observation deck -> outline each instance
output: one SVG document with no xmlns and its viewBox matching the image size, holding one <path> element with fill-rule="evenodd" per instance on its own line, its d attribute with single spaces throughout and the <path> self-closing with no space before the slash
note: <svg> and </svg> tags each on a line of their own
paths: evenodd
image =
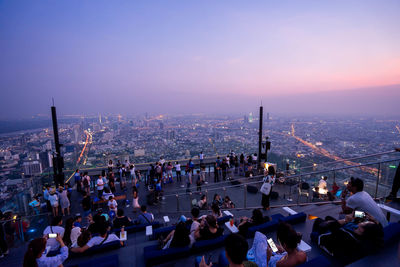
<svg viewBox="0 0 400 267">
<path fill-rule="evenodd" d="M 387 166 L 399 165 L 400 159 L 400 153 L 391 151 L 378 154 L 315 165 L 296 170 L 282 171 L 273 190 L 279 196 L 275 199 L 271 199 L 271 209 L 262 213 L 269 216 L 276 214 L 289 215 L 282 207 L 288 207 L 297 212 L 304 212 L 307 216 L 306 221 L 294 225 L 295 230 L 302 233 L 303 240 L 311 246 L 311 251 L 307 252 L 308 260 L 324 255 L 331 262 L 332 266 L 342 266 L 342 263 L 324 252 L 309 239 L 315 217 L 324 218 L 329 215 L 338 218 L 341 208 L 337 198 L 329 200 L 322 194 L 313 196 L 313 187 L 317 185 L 322 175 L 328 177 L 328 188 L 332 188 L 333 181 L 343 190 L 350 176 L 361 177 L 365 183 L 365 190 L 380 203 L 388 195 L 393 182 L 393 174 L 395 170 Z M 249 187 L 261 188 L 262 176 L 256 173 L 251 177 L 244 177 L 241 170 L 232 168 L 227 175 L 231 180 L 214 182 L 214 165 L 216 157 L 203 160 L 206 183 L 201 186 L 201 190 L 197 191 L 195 174 L 189 192 L 186 191 L 185 174 L 183 167 L 182 182 L 177 182 L 174 174 L 173 183 L 163 184 L 163 194 L 158 203 L 153 205 L 147 205 L 148 188 L 143 181 L 139 183 L 139 204 L 148 206 L 148 211 L 152 212 L 157 220 L 167 227 L 177 223 L 181 214 L 190 217 L 190 210 L 194 201 L 198 201 L 202 195 L 206 195 L 210 204 L 214 195 L 229 196 L 236 207 L 229 210 L 236 220 L 242 216 L 250 217 L 252 209 L 261 207 L 261 192 L 252 193 Z M 74 266 L 109 255 L 118 255 L 119 266 L 146 266 L 143 251 L 145 247 L 157 244 L 157 240 L 150 240 L 144 231 L 134 233 L 130 233 L 124 247 L 94 255 L 68 259 L 64 262 L 64 266 Z M 367 264 L 374 266 L 395 266 L 399 264 L 398 252 L 399 242 L 397 241 L 378 253 L 353 262 L 350 266 L 363 266 Z M 29 221 L 30 225 L 24 238 L 31 239 L 41 236 L 44 229 L 51 220 L 50 214 L 26 215 L 23 219 Z M 15 247 L 10 249 L 10 255 L 0 260 L 0 266 L 21 266 L 28 242 L 16 239 Z M 219 254 L 224 249 L 221 247 L 163 263 L 156 266 L 194 266 L 195 256 L 208 255 L 213 262 L 217 262 Z M 72 192 L 71 205 L 72 214 L 84 214 L 80 205 L 82 197 L 74 188 Z M 116 195 L 126 195 L 128 200 L 132 203 L 132 182 L 128 180 L 127 191 L 121 191 L 119 183 L 116 184 L 117 191 Z M 127 206 L 119 202 L 119 207 L 123 207 L 125 215 L 133 219 L 137 217 L 137 213 L 133 213 L 132 206 Z M 104 168 L 87 169 L 92 178 L 100 174 Z M 400 204 L 395 201 L 384 204 L 400 211 Z M 302 183 L 308 183 L 310 187 L 307 194 L 299 189 Z M 144 173 L 147 169 L 148 164 L 136 164 L 136 168 Z M 400 222 L 400 216 L 392 213 L 391 222 Z M 195 158 L 195 172 L 200 169 L 200 161 Z M 267 235 L 276 241 L 276 232 L 272 232 Z M 210 210 L 202 210 L 200 215 L 210 214 Z M 169 216 L 170 222 L 164 223 L 163 216 Z M 253 239 L 248 239 L 249 247 L 253 244 Z M 180 160 L 182 167 L 186 164 L 186 160 Z M 223 226 L 225 235 L 230 232 Z M 349 160 L 355 164 L 348 164 Z"/>
</svg>

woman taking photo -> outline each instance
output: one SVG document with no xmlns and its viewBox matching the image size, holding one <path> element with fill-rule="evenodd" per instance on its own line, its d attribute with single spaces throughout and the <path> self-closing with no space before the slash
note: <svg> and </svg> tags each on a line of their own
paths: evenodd
<svg viewBox="0 0 400 267">
<path fill-rule="evenodd" d="M 60 234 L 55 239 L 59 242 L 61 247 L 60 252 L 57 256 L 51 257 L 46 257 L 44 253 L 46 246 L 48 235 L 42 238 L 38 238 L 33 240 L 29 243 L 27 252 L 25 253 L 23 267 L 52 267 L 59 266 L 57 267 L 63 266 L 63 262 L 68 258 L 68 249 L 65 245 Z"/>
</svg>

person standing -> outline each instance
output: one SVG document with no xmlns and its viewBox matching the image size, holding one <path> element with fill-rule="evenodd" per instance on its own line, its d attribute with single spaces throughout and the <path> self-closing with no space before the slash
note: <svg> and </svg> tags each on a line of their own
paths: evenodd
<svg viewBox="0 0 400 267">
<path fill-rule="evenodd" d="M 202 165 L 204 160 L 204 155 L 202 150 L 199 155 L 200 165 Z"/>
<path fill-rule="evenodd" d="M 85 192 L 89 195 L 90 195 L 90 179 L 91 181 L 89 174 L 88 176 L 88 172 L 85 172 L 84 175 L 82 182 L 82 183 L 84 187 Z"/>
<path fill-rule="evenodd" d="M 102 177 L 101 174 L 98 178 L 96 183 L 97 187 L 98 198 L 100 199 L 102 196 L 104 188 L 104 182 Z"/>
<path fill-rule="evenodd" d="M 270 208 L 270 195 L 272 191 L 272 188 L 275 182 L 275 170 L 273 166 L 269 166 L 268 168 L 268 172 L 264 173 L 268 175 L 266 175 L 263 180 L 263 184 L 260 190 L 262 194 L 262 206 L 264 210 L 269 210 Z"/>
<path fill-rule="evenodd" d="M 175 168 L 177 180 L 177 182 L 181 182 L 182 181 L 181 174 L 181 164 L 180 166 L 179 162 L 175 162 Z"/>
<path fill-rule="evenodd" d="M 50 192 L 49 199 L 50 203 L 52 208 L 53 216 L 58 216 L 58 212 L 59 200 L 58 195 L 56 193 L 56 189 L 54 188 L 52 188 Z"/>
<path fill-rule="evenodd" d="M 85 192 L 84 191 L 84 196 L 81 203 L 82 205 L 82 207 L 84 211 L 84 217 L 87 217 L 91 212 L 91 206 L 92 204 L 90 194 L 88 194 Z"/>
<path fill-rule="evenodd" d="M 64 190 L 62 186 L 60 186 L 59 189 L 59 194 L 61 210 L 63 216 L 67 215 L 65 214 L 70 215 L 70 202 L 67 195 L 67 190 Z"/>
<path fill-rule="evenodd" d="M 79 169 L 77 169 L 74 175 L 74 179 L 77 191 L 77 192 L 81 192 L 82 188 L 81 182 L 81 178 L 80 174 Z"/>
<path fill-rule="evenodd" d="M 187 187 L 186 192 L 190 192 L 190 187 L 192 183 L 192 174 L 190 170 L 189 169 L 186 173 L 186 183 Z"/>
</svg>

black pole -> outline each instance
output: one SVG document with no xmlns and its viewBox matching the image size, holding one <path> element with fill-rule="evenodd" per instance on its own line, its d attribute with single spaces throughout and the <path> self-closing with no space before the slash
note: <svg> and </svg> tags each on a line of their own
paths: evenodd
<svg viewBox="0 0 400 267">
<path fill-rule="evenodd" d="M 54 177 L 54 181 L 56 185 L 60 185 L 64 183 L 64 177 L 63 168 L 64 166 L 63 157 L 61 157 L 61 149 L 60 149 L 62 145 L 59 142 L 58 125 L 57 121 L 56 108 L 57 107 L 53 106 L 51 108 L 52 115 L 53 129 L 56 153 L 55 157 L 53 154 L 53 163 Z"/>
<path fill-rule="evenodd" d="M 260 168 L 261 161 L 262 145 L 262 136 L 263 118 L 263 106 L 260 106 L 259 117 L 259 142 L 258 157 L 258 168 Z"/>
</svg>

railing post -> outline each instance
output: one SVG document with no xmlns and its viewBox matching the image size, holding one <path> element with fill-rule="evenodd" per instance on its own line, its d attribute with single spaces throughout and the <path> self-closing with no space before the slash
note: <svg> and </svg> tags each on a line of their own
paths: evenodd
<svg viewBox="0 0 400 267">
<path fill-rule="evenodd" d="M 224 199 L 226 196 L 226 188 L 225 187 L 222 188 L 223 190 Z"/>
<path fill-rule="evenodd" d="M 205 189 L 205 194 L 207 201 L 208 199 L 208 191 L 209 190 Z"/>
<path fill-rule="evenodd" d="M 247 208 L 247 184 L 245 184 L 243 188 L 244 190 L 244 208 Z"/>
<path fill-rule="evenodd" d="M 336 182 L 336 170 L 333 170 L 333 182 Z"/>
<path fill-rule="evenodd" d="M 190 203 L 191 208 L 192 206 L 192 192 L 189 193 Z"/>
<path fill-rule="evenodd" d="M 176 194 L 177 206 L 177 211 L 178 213 L 180 209 L 179 204 L 179 194 Z"/>
<path fill-rule="evenodd" d="M 375 195 L 375 199 L 377 198 L 378 190 L 380 176 L 381 168 L 381 163 L 379 163 L 377 175 L 376 184 Z"/>
</svg>

